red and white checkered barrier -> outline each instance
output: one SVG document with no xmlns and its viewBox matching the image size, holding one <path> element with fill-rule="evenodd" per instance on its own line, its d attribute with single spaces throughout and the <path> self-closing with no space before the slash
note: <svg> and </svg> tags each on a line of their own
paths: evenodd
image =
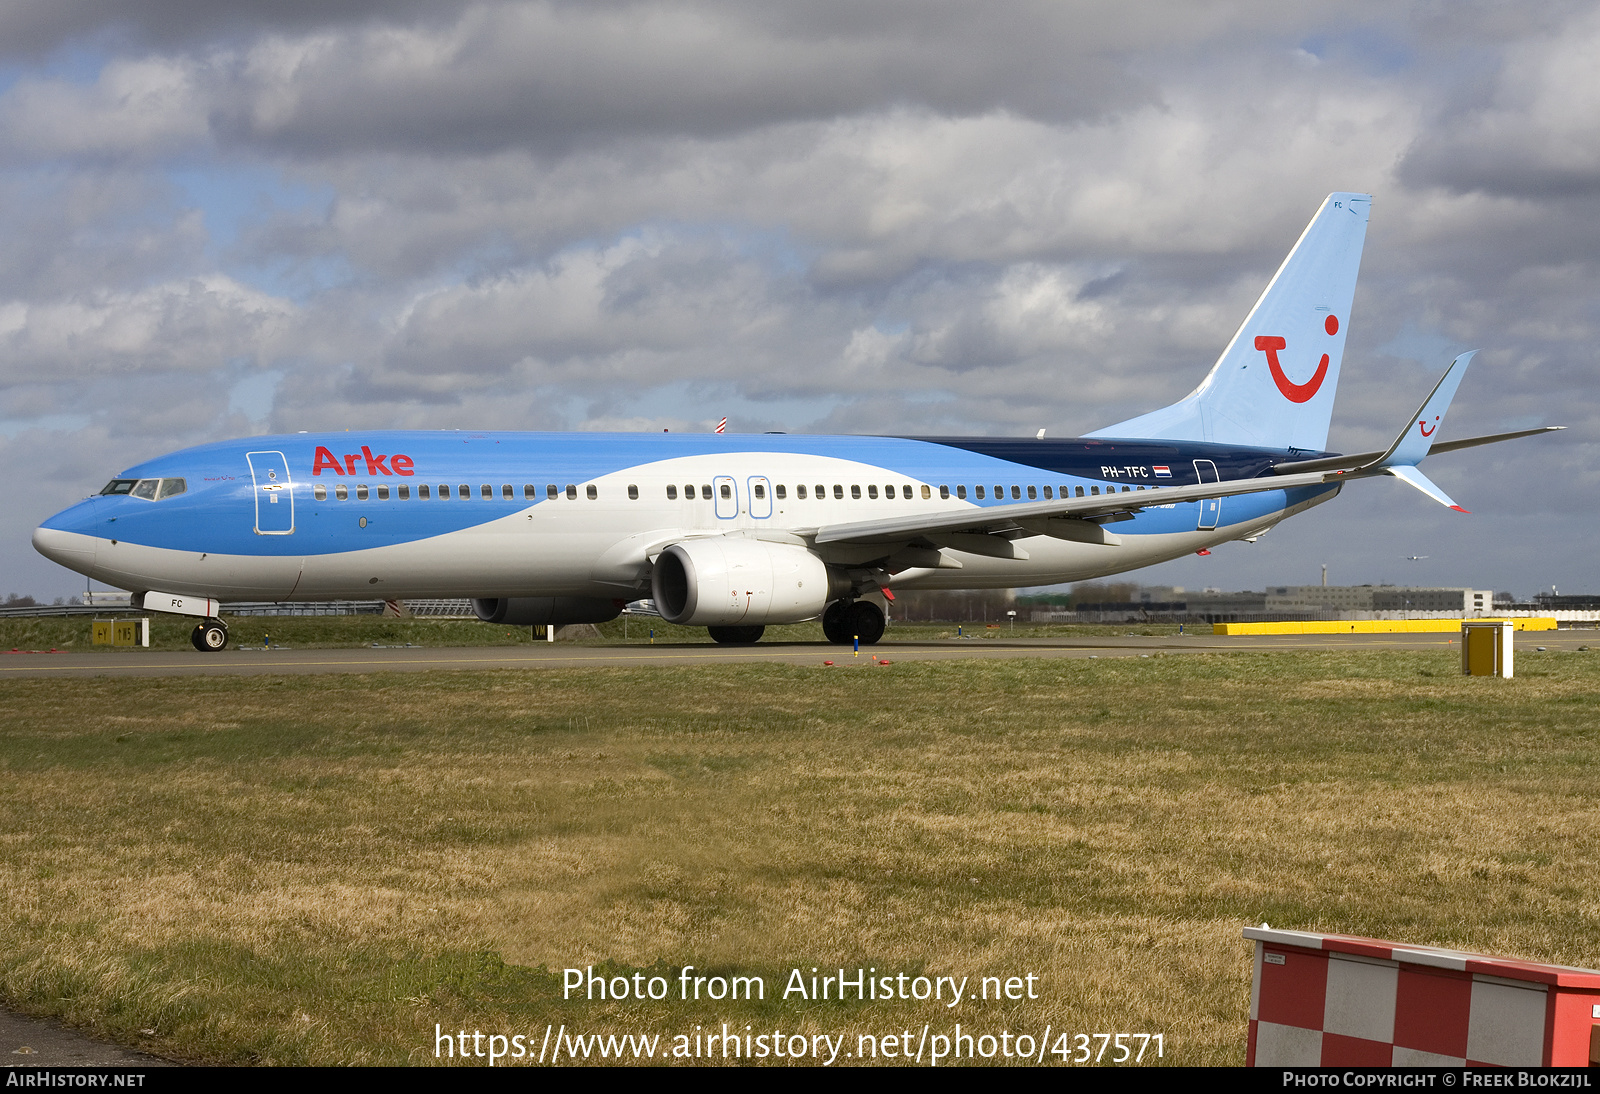
<svg viewBox="0 0 1600 1094">
<path fill-rule="evenodd" d="M 1582 1066 L 1600 1064 L 1600 972 L 1357 937 L 1269 929 L 1245 928 L 1243 936 L 1256 942 L 1247 1052 L 1248 1066 Z"/>
</svg>

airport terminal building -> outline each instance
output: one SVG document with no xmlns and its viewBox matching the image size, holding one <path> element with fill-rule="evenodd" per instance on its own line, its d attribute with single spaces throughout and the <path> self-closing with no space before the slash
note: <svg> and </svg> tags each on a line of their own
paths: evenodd
<svg viewBox="0 0 1600 1094">
<path fill-rule="evenodd" d="M 1148 586 L 1126 601 L 1074 603 L 1070 609 L 1036 610 L 1030 613 L 1033 622 L 1191 622 L 1306 621 L 1464 617 L 1554 616 L 1564 622 L 1600 622 L 1600 598 L 1542 595 L 1525 604 L 1485 589 L 1375 585 L 1345 586 L 1307 585 L 1299 586 L 1272 586 L 1260 591 L 1225 592 L 1214 589 L 1188 591 L 1180 587 Z"/>
</svg>

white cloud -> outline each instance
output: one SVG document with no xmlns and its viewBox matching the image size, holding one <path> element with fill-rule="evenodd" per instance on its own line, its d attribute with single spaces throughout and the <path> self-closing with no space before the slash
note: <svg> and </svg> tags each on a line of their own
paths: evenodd
<svg viewBox="0 0 1600 1094">
<path fill-rule="evenodd" d="M 0 344 L 5 364 L 0 370 L 0 382 L 31 382 L 46 374 L 55 382 L 130 371 L 167 372 L 204 372 L 220 368 L 229 359 L 243 354 L 270 353 L 275 342 L 284 333 L 293 314 L 293 306 L 218 274 L 156 285 L 134 292 L 99 292 L 76 298 L 38 302 L 8 301 L 0 304 Z"/>
<path fill-rule="evenodd" d="M 185 149 L 205 140 L 208 134 L 207 107 L 195 62 L 179 58 L 146 58 L 134 60 L 115 59 L 106 64 L 95 82 L 85 85 L 61 79 L 24 78 L 0 99 L 0 144 L 8 149 L 6 156 L 75 157 L 130 156 L 146 159 Z"/>
</svg>

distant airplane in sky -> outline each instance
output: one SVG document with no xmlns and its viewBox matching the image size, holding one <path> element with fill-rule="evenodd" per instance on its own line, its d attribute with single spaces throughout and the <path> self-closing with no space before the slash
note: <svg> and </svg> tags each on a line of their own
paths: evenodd
<svg viewBox="0 0 1600 1094">
<path fill-rule="evenodd" d="M 1116 574 L 1263 534 L 1280 521 L 1333 498 L 1347 480 L 1388 474 L 1465 513 L 1416 467 L 1424 456 L 1546 431 L 1534 428 L 1437 444 L 1434 438 L 1473 354 L 1460 355 L 1386 451 L 1336 456 L 1325 449 L 1370 205 L 1368 195 L 1338 192 L 1328 197 L 1204 381 L 1179 402 L 1076 439 L 909 437 L 636 433 L 358 432 L 257 437 L 200 446 L 140 463 L 34 530 L 34 546 L 59 564 L 133 593 L 136 607 L 197 617 L 193 644 L 206 651 L 225 647 L 224 603 L 231 600 L 470 597 L 485 622 L 528 625 L 605 621 L 645 596 L 669 622 L 707 628 L 717 642 L 754 643 L 767 626 L 819 618 L 830 642 L 877 642 L 894 589 L 1020 588 Z"/>
</svg>

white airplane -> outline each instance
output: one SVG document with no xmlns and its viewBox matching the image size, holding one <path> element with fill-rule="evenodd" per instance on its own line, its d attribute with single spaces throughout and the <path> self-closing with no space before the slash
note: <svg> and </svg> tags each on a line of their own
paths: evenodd
<svg viewBox="0 0 1600 1094">
<path fill-rule="evenodd" d="M 1433 440 L 1473 354 L 1459 356 L 1387 450 L 1346 456 L 1324 452 L 1370 206 L 1367 194 L 1329 195 L 1203 383 L 1178 403 L 1074 439 L 669 434 L 378 432 L 265 436 L 199 446 L 140 463 L 35 529 L 33 543 L 47 558 L 133 595 L 136 608 L 197 616 L 193 644 L 204 651 L 225 647 L 224 602 L 470 596 L 487 623 L 529 625 L 605 621 L 646 596 L 669 622 L 704 627 L 719 642 L 756 642 L 766 625 L 820 618 L 829 641 L 876 643 L 893 590 L 1020 587 L 1081 580 L 1132 570 L 1236 540 L 1254 540 L 1281 520 L 1332 499 L 1347 480 L 1388 474 L 1459 510 L 1416 466 L 1427 455 L 1546 431 L 1531 429 L 1442 443 Z"/>
</svg>

